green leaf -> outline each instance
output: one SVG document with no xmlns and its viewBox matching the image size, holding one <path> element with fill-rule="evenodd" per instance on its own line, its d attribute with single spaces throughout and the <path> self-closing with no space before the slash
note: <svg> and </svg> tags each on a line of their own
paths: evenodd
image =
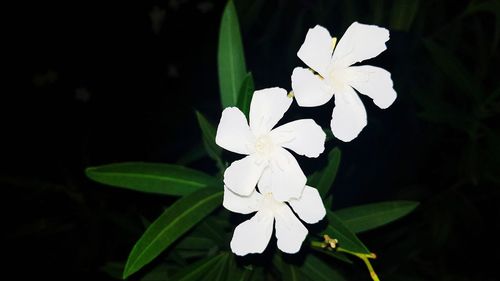
<svg viewBox="0 0 500 281">
<path fill-rule="evenodd" d="M 168 280 L 175 281 L 198 281 L 208 272 L 223 258 L 225 254 L 224 253 L 211 257 L 205 258 L 201 260 L 196 262 L 189 266 L 184 268 L 173 276 Z"/>
<path fill-rule="evenodd" d="M 326 167 L 320 171 L 318 175 L 313 174 L 311 177 L 312 181 L 310 184 L 314 187 L 316 187 L 323 198 L 327 196 L 330 189 L 336 177 L 337 173 L 340 164 L 341 154 L 340 148 L 336 147 L 330 151 L 328 155 L 328 162 Z"/>
<path fill-rule="evenodd" d="M 354 263 L 345 255 L 345 253 L 334 251 L 328 249 L 324 249 L 315 247 L 311 248 L 316 251 L 324 254 L 337 259 L 344 262 L 350 264 Z"/>
<path fill-rule="evenodd" d="M 398 30 L 407 31 L 409 30 L 416 15 L 418 11 L 419 5 L 420 0 L 397 0 L 393 2 L 391 17 L 391 28 Z"/>
<path fill-rule="evenodd" d="M 448 50 L 430 40 L 425 40 L 424 43 L 425 48 L 428 50 L 432 58 L 435 63 L 442 71 L 452 83 L 454 85 L 456 85 L 456 89 L 463 92 L 468 94 L 471 98 L 478 98 L 478 93 L 483 92 L 480 86 L 473 78 L 474 76 L 467 70 L 460 60 L 456 57 Z"/>
<path fill-rule="evenodd" d="M 290 264 L 286 263 L 282 258 L 280 254 L 275 254 L 273 258 L 273 263 L 276 268 L 279 271 L 281 278 L 282 276 L 281 280 L 292 281 L 297 281 L 302 280 L 300 272 L 297 266 Z"/>
<path fill-rule="evenodd" d="M 209 175 L 199 171 L 176 165 L 156 163 L 132 162 L 119 163 L 87 168 L 86 175 L 94 181 L 112 186 L 130 189 L 143 192 L 171 195 L 180 196 L 186 195 L 209 186 L 216 187 L 220 186 L 221 182 Z"/>
<path fill-rule="evenodd" d="M 245 78 L 242 83 L 239 92 L 239 96 L 237 106 L 245 115 L 248 120 L 249 116 L 250 106 L 253 93 L 255 89 L 253 77 L 251 72 L 249 72 L 245 77 Z"/>
<path fill-rule="evenodd" d="M 124 265 L 122 262 L 109 262 L 100 268 L 100 269 L 111 277 L 115 279 L 121 279 L 121 275 L 123 271 Z"/>
<path fill-rule="evenodd" d="M 356 233 L 357 233 L 373 229 L 389 223 L 398 219 L 408 214 L 416 208 L 420 203 L 413 201 L 392 201 L 390 202 L 382 202 L 347 208 L 336 211 L 335 213 L 344 223 L 349 229 Z"/>
<path fill-rule="evenodd" d="M 303 264 L 300 268 L 301 272 L 311 280 L 314 281 L 329 281 L 333 280 L 337 281 L 341 281 L 348 280 L 337 271 L 327 264 L 322 260 L 315 256 L 316 255 L 308 254 Z"/>
<path fill-rule="evenodd" d="M 223 168 L 223 163 L 221 158 L 222 150 L 215 142 L 216 134 L 216 129 L 200 112 L 196 111 L 197 120 L 201 130 L 203 138 L 203 142 L 205 149 L 210 157 L 215 160 L 219 167 L 219 168 Z"/>
<path fill-rule="evenodd" d="M 229 281 L 245 281 L 249 280 L 252 275 L 252 271 L 237 265 L 234 255 L 230 255 L 229 259 L 228 260 L 228 264 L 227 269 L 228 267 L 228 272 L 226 280 Z"/>
<path fill-rule="evenodd" d="M 214 242 L 210 239 L 205 237 L 193 236 L 191 235 L 184 238 L 177 244 L 176 249 L 193 250 L 206 250 L 214 246 Z"/>
<path fill-rule="evenodd" d="M 217 263 L 213 265 L 212 269 L 208 272 L 201 278 L 198 280 L 204 280 L 208 281 L 217 280 L 222 280 L 226 279 L 227 272 L 227 268 L 229 256 L 231 254 L 227 253 L 223 253 L 222 256 Z"/>
<path fill-rule="evenodd" d="M 339 240 L 338 246 L 345 249 L 353 252 L 370 254 L 370 252 L 368 249 L 358 238 L 344 223 L 338 216 L 331 211 L 327 210 L 327 216 L 329 221 L 329 225 L 325 231 L 330 237 Z"/>
<path fill-rule="evenodd" d="M 222 203 L 222 199 L 223 191 L 211 188 L 207 188 L 188 195 L 179 199 L 151 224 L 134 246 L 130 254 L 126 264 L 123 276 L 125 278 L 134 273 L 150 262 L 165 249 L 182 235 L 207 216 Z"/>
<path fill-rule="evenodd" d="M 245 76 L 247 72 L 245 62 L 243 47 L 237 14 L 233 1 L 229 0 L 225 8 L 222 17 L 219 35 L 218 56 L 218 69 L 219 81 L 221 100 L 223 108 L 236 105 L 238 101 L 238 94 Z"/>
</svg>

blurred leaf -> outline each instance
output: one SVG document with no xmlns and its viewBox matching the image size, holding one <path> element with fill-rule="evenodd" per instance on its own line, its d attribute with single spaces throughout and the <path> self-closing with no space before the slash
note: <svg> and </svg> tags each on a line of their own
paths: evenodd
<svg viewBox="0 0 500 281">
<path fill-rule="evenodd" d="M 193 146 L 179 157 L 179 158 L 176 162 L 176 164 L 184 166 L 186 166 L 201 159 L 206 156 L 207 152 L 206 153 L 205 145 L 203 141 L 199 141 L 196 145 Z"/>
<path fill-rule="evenodd" d="M 222 162 L 221 156 L 222 150 L 215 142 L 216 134 L 216 129 L 200 112 L 196 111 L 197 120 L 201 130 L 203 138 L 203 142 L 205 149 L 210 157 L 215 160 L 221 170 L 224 168 Z"/>
<path fill-rule="evenodd" d="M 335 179 L 340 164 L 341 154 L 340 148 L 336 147 L 330 151 L 328 155 L 328 161 L 327 166 L 320 171 L 312 174 L 309 178 L 309 185 L 317 188 L 323 199 L 328 195 L 330 189 Z"/>
<path fill-rule="evenodd" d="M 389 223 L 398 219 L 412 212 L 419 204 L 419 202 L 411 201 L 391 201 L 389 202 L 383 202 L 370 204 L 342 209 L 334 212 L 344 223 L 351 231 L 357 233 L 373 229 Z"/>
<path fill-rule="evenodd" d="M 494 14 L 496 18 L 495 33 L 492 41 L 491 50 L 497 50 L 500 37 L 500 2 L 497 0 L 492 0 L 488 1 L 469 1 L 469 5 L 463 15 L 467 15 L 478 12 L 488 12 Z"/>
<path fill-rule="evenodd" d="M 292 264 L 289 264 L 284 261 L 279 253 L 276 253 L 273 258 L 273 264 L 279 272 L 281 277 L 281 280 L 292 281 L 296 281 L 303 280 L 303 279 L 299 270 L 298 267 Z"/>
<path fill-rule="evenodd" d="M 409 30 L 416 15 L 418 11 L 420 0 L 397 0 L 393 2 L 391 17 L 391 28 L 398 30 L 407 31 Z"/>
<path fill-rule="evenodd" d="M 107 262 L 103 267 L 102 265 L 101 270 L 107 274 L 111 277 L 115 279 L 121 279 L 123 270 L 124 268 L 124 264 L 121 262 Z"/>
<path fill-rule="evenodd" d="M 338 246 L 353 252 L 370 254 L 370 252 L 367 248 L 358 238 L 344 223 L 338 216 L 331 211 L 327 210 L 327 216 L 329 221 L 329 225 L 325 231 L 331 238 L 338 239 Z"/>
<path fill-rule="evenodd" d="M 480 85 L 474 81 L 472 73 L 468 72 L 461 62 L 448 50 L 430 40 L 424 40 L 424 46 L 429 52 L 434 62 L 443 72 L 452 83 L 456 86 L 457 90 L 463 91 L 471 97 L 476 99 L 478 95 L 482 91 Z"/>
<path fill-rule="evenodd" d="M 223 253 L 221 257 L 217 263 L 213 265 L 211 270 L 208 272 L 202 277 L 198 280 L 205 280 L 209 281 L 216 280 L 225 280 L 227 276 L 227 270 L 229 255 L 231 254 L 227 253 Z"/>
<path fill-rule="evenodd" d="M 313 247 L 312 249 L 318 252 L 325 254 L 329 256 L 337 259 L 346 263 L 351 264 L 353 263 L 344 253 L 321 248 Z"/>
<path fill-rule="evenodd" d="M 327 264 L 322 260 L 315 256 L 311 254 L 307 255 L 303 264 L 300 268 L 301 272 L 306 276 L 312 281 L 329 281 L 333 280 L 338 281 L 342 281 L 346 280 L 338 271 L 334 270 L 331 266 Z"/>
<path fill-rule="evenodd" d="M 250 105 L 254 90 L 255 90 L 254 82 L 253 77 L 251 72 L 249 72 L 245 77 L 241 85 L 239 92 L 239 94 L 237 106 L 245 115 L 248 119 L 249 117 Z"/>
<path fill-rule="evenodd" d="M 243 81 L 247 72 L 246 68 L 242 41 L 240 31 L 237 13 L 233 1 L 229 0 L 224 10 L 222 17 L 219 35 L 218 56 L 218 70 L 221 99 L 223 108 L 236 105 L 238 101 L 238 95 Z"/>
<path fill-rule="evenodd" d="M 213 246 L 214 244 L 212 240 L 208 238 L 204 237 L 192 236 L 187 236 L 183 239 L 182 239 L 176 247 L 176 249 L 197 250 L 206 250 Z"/>
<path fill-rule="evenodd" d="M 252 271 L 245 268 L 241 267 L 236 263 L 235 256 L 231 254 L 230 255 L 228 261 L 228 272 L 226 280 L 229 281 L 245 281 L 249 280 L 252 275 Z"/>
<path fill-rule="evenodd" d="M 184 268 L 179 272 L 174 275 L 170 280 L 175 281 L 198 281 L 210 270 L 223 258 L 225 254 L 224 253 L 211 257 L 205 258 L 201 260 L 196 262 L 189 266 Z"/>
<path fill-rule="evenodd" d="M 222 197 L 223 191 L 211 188 L 207 188 L 188 195 L 179 199 L 151 224 L 134 246 L 129 256 L 123 275 L 125 278 L 137 271 L 147 264 L 157 256 L 165 249 L 182 235 L 207 216 L 222 203 Z"/>
<path fill-rule="evenodd" d="M 86 168 L 86 175 L 94 181 L 112 186 L 130 189 L 143 192 L 171 195 L 180 196 L 186 195 L 209 186 L 216 187 L 222 185 L 218 180 L 211 176 L 202 172 L 177 165 L 158 163 L 130 162 L 123 163 L 111 164 L 95 167 Z"/>
<path fill-rule="evenodd" d="M 164 280 L 168 280 L 168 268 L 166 264 L 165 263 L 161 263 L 143 276 L 140 281 L 151 281 Z"/>
</svg>

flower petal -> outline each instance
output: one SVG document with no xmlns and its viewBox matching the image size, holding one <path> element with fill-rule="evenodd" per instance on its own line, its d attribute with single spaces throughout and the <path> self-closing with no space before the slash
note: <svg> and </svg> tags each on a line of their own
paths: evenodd
<svg viewBox="0 0 500 281">
<path fill-rule="evenodd" d="M 332 58 L 332 64 L 336 67 L 345 68 L 357 62 L 360 62 L 377 56 L 387 48 L 385 44 L 389 39 L 389 32 L 387 29 L 372 25 L 361 24 L 357 22 L 353 22 L 348 28 L 338 43 L 334 51 Z"/>
<path fill-rule="evenodd" d="M 319 193 L 315 188 L 306 185 L 303 192 L 301 197 L 298 199 L 290 199 L 289 203 L 296 214 L 305 222 L 311 224 L 316 223 L 322 219 L 323 219 L 326 214 L 326 211 Z"/>
<path fill-rule="evenodd" d="M 276 87 L 255 91 L 250 106 L 250 127 L 255 136 L 258 137 L 269 132 L 283 116 L 290 106 L 293 100 L 292 98 L 287 97 L 287 91 L 281 88 Z"/>
<path fill-rule="evenodd" d="M 274 218 L 271 212 L 266 210 L 262 210 L 250 219 L 242 223 L 236 227 L 230 244 L 231 250 L 237 255 L 242 256 L 251 253 L 262 253 L 268 245 L 273 229 Z"/>
<path fill-rule="evenodd" d="M 264 162 L 258 162 L 253 155 L 249 155 L 242 159 L 235 161 L 225 170 L 224 177 L 224 182 L 225 186 L 235 193 L 242 196 L 249 196 L 253 192 L 258 181 L 262 174 L 263 169 L 267 166 Z"/>
<path fill-rule="evenodd" d="M 320 126 L 316 124 L 314 120 L 310 119 L 301 119 L 283 125 L 271 131 L 270 135 L 274 143 L 283 147 L 289 148 L 298 154 L 307 156 L 308 157 L 318 157 L 325 149 L 324 145 L 326 139 L 326 135 Z"/>
<path fill-rule="evenodd" d="M 387 71 L 381 68 L 368 65 L 362 66 L 353 66 L 346 69 L 350 81 L 348 83 L 359 92 L 372 98 L 375 104 L 382 109 L 388 108 L 396 99 L 397 95 L 393 87 L 393 83 L 390 72 Z"/>
<path fill-rule="evenodd" d="M 328 66 L 331 59 L 334 46 L 333 43 L 332 38 L 328 30 L 321 26 L 317 25 L 315 27 L 308 30 L 306 37 L 304 42 L 297 53 L 297 56 L 306 64 L 311 68 L 322 75 L 326 75 Z"/>
<path fill-rule="evenodd" d="M 215 140 L 216 144 L 225 149 L 236 153 L 248 155 L 250 153 L 248 149 L 254 141 L 254 137 L 248 125 L 245 115 L 236 107 L 227 107 L 223 112 L 218 126 Z"/>
<path fill-rule="evenodd" d="M 331 99 L 333 95 L 333 91 L 322 78 L 316 75 L 309 70 L 301 67 L 296 67 L 293 71 L 291 78 L 293 92 L 299 106 L 306 107 L 313 107 L 323 105 Z"/>
<path fill-rule="evenodd" d="M 347 142 L 351 141 L 358 136 L 362 129 L 366 126 L 367 122 L 366 110 L 358 95 L 355 93 L 354 89 L 349 86 L 345 86 L 341 91 L 336 91 L 335 96 L 335 106 L 332 113 L 332 119 L 330 125 L 334 136 L 340 140 Z"/>
<path fill-rule="evenodd" d="M 301 222 L 300 222 L 287 205 L 285 205 L 275 212 L 276 228 L 277 245 L 280 250 L 286 253 L 291 253 L 289 254 L 297 253 L 300 249 L 303 242 L 307 235 L 308 231 Z"/>
<path fill-rule="evenodd" d="M 245 214 L 252 213 L 258 211 L 260 202 L 262 195 L 255 190 L 248 196 L 241 196 L 236 194 L 226 187 L 224 187 L 223 205 L 226 209 L 236 213 Z"/>
<path fill-rule="evenodd" d="M 283 148 L 279 147 L 272 155 L 270 169 L 266 169 L 266 173 L 270 173 L 263 178 L 268 180 L 267 184 L 270 188 L 272 190 L 273 196 L 277 201 L 287 201 L 291 198 L 299 198 L 301 195 L 307 180 L 302 170 L 293 155 Z"/>
</svg>

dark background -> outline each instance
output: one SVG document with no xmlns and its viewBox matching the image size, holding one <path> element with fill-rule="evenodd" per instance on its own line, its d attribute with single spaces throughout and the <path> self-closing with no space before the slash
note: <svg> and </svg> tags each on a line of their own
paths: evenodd
<svg viewBox="0 0 500 281">
<path fill-rule="evenodd" d="M 5 267 L 17 279 L 28 277 L 62 277 L 70 279 L 111 279 L 102 269 L 110 262 L 124 262 L 133 244 L 143 231 L 142 219 L 153 220 L 173 198 L 143 194 L 99 185 L 85 178 L 84 167 L 121 161 L 179 162 L 214 173 L 217 169 L 207 157 L 198 158 L 202 147 L 194 110 L 200 110 L 216 125 L 220 115 L 216 58 L 219 22 L 225 1 L 166 0 L 111 4 L 76 1 L 64 4 L 39 3 L 16 7 L 10 16 L 13 51 L 4 53 L 16 62 L 8 71 L 16 77 L 6 82 L 13 87 L 4 92 L 0 183 L 3 193 L 3 253 L 8 263 Z M 279 86 L 290 90 L 290 76 L 294 67 L 303 65 L 295 55 L 309 28 L 321 23 L 338 39 L 353 21 L 384 26 L 392 32 L 387 51 L 365 63 L 379 66 L 391 71 L 398 99 L 388 110 L 380 110 L 366 97 L 362 97 L 368 112 L 368 125 L 357 139 L 347 144 L 333 139 L 326 147 L 340 146 L 343 153 L 338 177 L 333 187 L 334 209 L 370 202 L 399 199 L 418 200 L 422 204 L 414 214 L 392 225 L 361 235 L 362 239 L 379 257 L 374 264 L 382 280 L 498 280 L 498 255 L 500 184 L 500 122 L 499 53 L 500 5 L 498 1 L 407 1 L 235 0 L 239 14 L 248 69 L 253 72 L 257 89 Z M 294 103 L 286 119 L 313 118 L 324 127 L 328 127 L 333 106 L 332 102 L 319 108 L 301 110 Z M 320 160 L 298 159 L 306 172 L 312 172 L 326 162 L 324 155 Z M 352 267 L 352 280 L 369 280 L 362 266 Z"/>
</svg>

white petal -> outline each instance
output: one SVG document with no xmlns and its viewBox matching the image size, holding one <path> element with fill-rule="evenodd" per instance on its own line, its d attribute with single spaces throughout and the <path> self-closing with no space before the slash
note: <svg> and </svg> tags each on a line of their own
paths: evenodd
<svg viewBox="0 0 500 281">
<path fill-rule="evenodd" d="M 317 25 L 313 28 L 308 30 L 306 37 L 304 42 L 297 53 L 297 56 L 306 64 L 311 68 L 322 75 L 326 75 L 327 69 L 330 62 L 332 56 L 332 52 L 334 47 L 331 35 L 329 34 L 328 30 L 321 26 Z"/>
<path fill-rule="evenodd" d="M 258 188 L 260 193 L 263 194 L 267 193 L 271 193 L 273 192 L 272 185 L 272 170 L 270 166 L 266 167 L 268 168 L 265 168 L 258 183 Z"/>
<path fill-rule="evenodd" d="M 293 71 L 291 78 L 293 92 L 299 106 L 306 107 L 313 107 L 323 105 L 331 99 L 333 95 L 333 91 L 322 78 L 314 74 L 308 69 L 297 67 Z"/>
<path fill-rule="evenodd" d="M 298 199 L 291 199 L 289 202 L 294 211 L 301 219 L 307 223 L 311 224 L 316 223 L 322 219 L 323 219 L 326 214 L 326 211 L 323 202 L 319 193 L 315 188 L 306 185 L 303 192 L 301 197 Z"/>
<path fill-rule="evenodd" d="M 333 135 L 341 141 L 348 142 L 356 138 L 367 123 L 367 118 L 365 108 L 359 97 L 350 86 L 345 86 L 342 91 L 336 91 L 335 98 L 335 106 L 333 110 L 331 123 L 330 123 Z"/>
<path fill-rule="evenodd" d="M 280 147 L 272 154 L 270 169 L 266 171 L 268 173 L 269 181 L 268 185 L 270 186 L 274 197 L 277 201 L 287 201 L 291 198 L 299 198 L 301 195 L 307 179 L 295 158 L 290 152 Z"/>
<path fill-rule="evenodd" d="M 249 155 L 242 159 L 235 161 L 225 170 L 224 177 L 224 183 L 227 188 L 239 195 L 245 196 L 249 196 L 253 191 L 258 181 L 261 176 L 263 169 L 267 166 L 264 162 L 260 162 L 256 161 L 253 155 Z"/>
<path fill-rule="evenodd" d="M 251 253 L 262 253 L 268 245 L 273 229 L 273 224 L 274 218 L 271 212 L 263 210 L 258 212 L 250 219 L 242 223 L 236 227 L 230 244 L 232 251 L 237 255 L 242 256 Z"/>
<path fill-rule="evenodd" d="M 243 214 L 247 214 L 252 213 L 258 211 L 260 202 L 262 195 L 255 190 L 248 196 L 241 196 L 236 194 L 226 187 L 224 189 L 223 206 L 227 209 L 233 212 Z"/>
<path fill-rule="evenodd" d="M 287 97 L 287 91 L 281 88 L 275 87 L 276 88 L 271 88 L 255 91 L 250 106 L 250 127 L 255 136 L 258 137 L 269 132 L 283 116 L 290 106 L 293 100 L 292 98 Z"/>
<path fill-rule="evenodd" d="M 348 83 L 359 92 L 372 98 L 375 104 L 382 109 L 388 108 L 395 100 L 397 95 L 393 87 L 393 83 L 390 72 L 387 71 L 381 68 L 368 65 L 362 66 L 353 66 L 346 69 L 350 81 Z"/>
<path fill-rule="evenodd" d="M 360 62 L 377 56 L 387 48 L 385 44 L 389 39 L 389 32 L 387 29 L 372 25 L 361 24 L 357 22 L 353 22 L 346 31 L 338 43 L 332 57 L 332 65 L 342 68 L 347 67 L 357 62 Z"/>
<path fill-rule="evenodd" d="M 248 149 L 254 141 L 254 137 L 249 128 L 245 115 L 236 107 L 227 107 L 223 112 L 218 126 L 215 140 L 217 145 L 225 149 L 236 153 L 249 155 Z"/>
<path fill-rule="evenodd" d="M 324 145 L 326 139 L 326 135 L 320 126 L 316 124 L 314 120 L 310 119 L 301 119 L 283 125 L 271 131 L 270 135 L 274 143 L 283 147 L 289 148 L 298 154 L 307 156 L 308 157 L 318 157 L 325 149 Z"/>
<path fill-rule="evenodd" d="M 276 228 L 277 245 L 280 250 L 286 253 L 290 253 L 291 254 L 296 253 L 299 251 L 302 244 L 307 235 L 308 231 L 304 226 L 297 218 L 293 213 L 288 206 L 285 205 L 275 212 Z"/>
</svg>

